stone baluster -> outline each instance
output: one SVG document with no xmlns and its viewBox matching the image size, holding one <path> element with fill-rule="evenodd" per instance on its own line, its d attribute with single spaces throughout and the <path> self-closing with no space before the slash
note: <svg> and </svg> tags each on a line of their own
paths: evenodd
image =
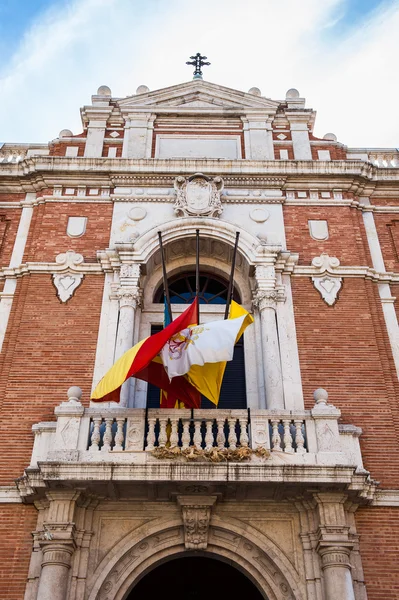
<svg viewBox="0 0 399 600">
<path fill-rule="evenodd" d="M 229 428 L 229 432 L 228 439 L 229 447 L 230 449 L 235 450 L 237 446 L 237 437 L 235 428 L 236 426 L 236 419 L 234 418 L 229 418 L 228 420 Z"/>
<path fill-rule="evenodd" d="M 159 435 L 159 447 L 165 447 L 168 440 L 167 437 L 167 429 L 168 417 L 164 417 L 162 415 L 159 419 L 160 428 Z"/>
<path fill-rule="evenodd" d="M 273 419 L 271 420 L 272 428 L 272 437 L 271 441 L 272 451 L 281 451 L 281 441 L 280 434 L 278 429 L 279 423 L 279 419 Z"/>
<path fill-rule="evenodd" d="M 105 422 L 105 430 L 103 438 L 103 442 L 102 451 L 104 452 L 108 452 L 111 450 L 112 440 L 112 430 L 113 418 L 106 417 Z"/>
<path fill-rule="evenodd" d="M 202 421 L 200 420 L 195 420 L 194 423 L 194 431 L 193 444 L 196 449 L 201 449 L 202 441 L 202 436 L 201 429 Z"/>
<path fill-rule="evenodd" d="M 189 421 L 188 419 L 183 421 L 182 446 L 183 449 L 187 449 L 189 447 L 190 443 L 190 419 Z"/>
<path fill-rule="evenodd" d="M 179 419 L 173 416 L 170 419 L 171 426 L 170 441 L 170 447 L 172 448 L 178 446 L 178 427 Z"/>
<path fill-rule="evenodd" d="M 217 445 L 219 449 L 224 449 L 225 445 L 225 434 L 224 432 L 225 418 L 218 418 L 216 419 L 217 425 L 217 434 L 216 439 Z"/>
<path fill-rule="evenodd" d="M 156 436 L 155 437 L 156 418 L 152 417 L 151 416 L 148 420 L 148 426 L 147 443 L 146 450 L 149 451 L 153 451 L 155 446 Z"/>
<path fill-rule="evenodd" d="M 284 452 L 289 453 L 293 453 L 292 440 L 291 429 L 290 431 L 291 420 L 289 419 L 283 419 L 284 433 Z"/>
<path fill-rule="evenodd" d="M 123 449 L 124 435 L 124 430 L 123 432 L 125 421 L 126 420 L 122 417 L 118 417 L 116 418 L 117 430 L 115 436 L 115 442 L 114 451 L 122 451 Z"/>
<path fill-rule="evenodd" d="M 305 442 L 305 440 L 302 431 L 303 421 L 302 419 L 300 420 L 294 420 L 295 430 L 295 442 L 297 447 L 296 450 L 297 453 L 300 454 L 306 453 L 306 450 L 304 446 Z"/>
<path fill-rule="evenodd" d="M 257 290 L 254 299 L 254 305 L 259 311 L 261 322 L 261 329 L 263 364 L 263 371 L 265 384 L 266 402 L 268 410 L 284 409 L 284 399 L 280 350 L 278 337 L 277 326 L 276 312 L 278 296 L 277 292 L 274 288 L 275 282 L 275 276 L 274 267 L 270 265 L 257 265 L 256 270 Z"/>
<path fill-rule="evenodd" d="M 249 441 L 249 439 L 247 431 L 247 426 L 248 422 L 247 418 L 240 417 L 239 419 L 240 433 L 240 445 L 243 447 L 248 447 Z"/>
<path fill-rule="evenodd" d="M 214 423 L 213 419 L 211 420 L 207 420 L 206 423 L 205 445 L 205 449 L 209 451 L 210 450 L 212 449 L 214 440 L 213 429 L 213 423 Z"/>
<path fill-rule="evenodd" d="M 94 417 L 93 420 L 93 431 L 91 437 L 91 444 L 90 449 L 93 451 L 99 450 L 99 447 L 101 438 L 100 431 L 100 427 L 102 422 L 102 418 L 100 417 Z"/>
</svg>

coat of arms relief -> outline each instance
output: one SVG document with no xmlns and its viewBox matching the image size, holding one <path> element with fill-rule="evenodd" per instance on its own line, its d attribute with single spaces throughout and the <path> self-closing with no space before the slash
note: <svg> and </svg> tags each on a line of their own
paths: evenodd
<svg viewBox="0 0 399 600">
<path fill-rule="evenodd" d="M 220 176 L 210 178 L 200 173 L 197 173 L 187 178 L 182 176 L 176 177 L 174 185 L 177 194 L 174 209 L 177 216 L 202 216 L 219 217 L 223 210 L 220 197 L 224 186 L 223 180 Z"/>
</svg>

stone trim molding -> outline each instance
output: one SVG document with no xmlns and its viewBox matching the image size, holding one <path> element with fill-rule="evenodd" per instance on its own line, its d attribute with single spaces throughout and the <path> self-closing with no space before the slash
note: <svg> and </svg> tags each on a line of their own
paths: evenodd
<svg viewBox="0 0 399 600">
<path fill-rule="evenodd" d="M 95 263 L 85 263 L 82 255 L 76 254 L 73 250 L 69 250 L 56 256 L 55 262 L 31 262 L 23 263 L 15 267 L 3 267 L 0 271 L 0 279 L 9 278 L 13 279 L 32 274 L 49 274 L 53 275 L 65 273 L 69 271 L 83 275 L 94 274 L 102 274 L 103 270 L 102 265 Z M 82 258 L 74 262 L 73 256 Z"/>
<path fill-rule="evenodd" d="M 23 503 L 18 489 L 16 486 L 0 486 L 0 504 L 7 503 L 7 504 L 12 503 Z"/>
<path fill-rule="evenodd" d="M 330 257 L 327 253 L 323 253 L 318 257 L 313 257 L 311 265 L 294 265 L 292 272 L 293 276 L 321 277 L 328 275 L 339 278 L 351 277 L 352 278 L 362 278 L 370 280 L 376 283 L 384 283 L 399 284 L 399 273 L 379 271 L 373 268 L 366 266 L 347 266 L 341 265 L 339 259 L 335 257 Z"/>
<path fill-rule="evenodd" d="M 376 488 L 373 492 L 370 498 L 369 506 L 382 507 L 399 507 L 399 490 L 391 489 L 380 489 Z M 15 486 L 0 486 L 0 504 L 23 503 L 19 489 Z"/>
<path fill-rule="evenodd" d="M 0 165 L 1 171 L 11 179 L 11 186 L 17 191 L 23 191 L 27 180 L 31 180 L 32 192 L 58 184 L 57 174 L 61 169 L 67 176 L 68 172 L 76 174 L 80 172 L 86 177 L 88 170 L 93 174 L 89 184 L 100 186 L 105 184 L 109 186 L 116 185 L 113 181 L 130 178 L 140 185 L 148 185 L 149 180 L 159 186 L 163 180 L 167 186 L 173 184 L 173 176 L 182 175 L 191 175 L 194 171 L 213 176 L 216 170 L 220 176 L 225 176 L 225 185 L 259 185 L 257 179 L 265 180 L 260 185 L 270 185 L 272 180 L 284 180 L 282 185 L 292 177 L 296 183 L 299 176 L 305 179 L 322 177 L 335 178 L 334 186 L 361 195 L 372 195 L 381 181 L 388 184 L 397 180 L 399 168 L 382 168 L 360 160 L 315 161 L 243 160 L 184 159 L 144 159 L 69 157 L 54 157 L 37 155 L 25 159 L 17 163 L 4 163 Z M 274 181 L 272 187 L 278 187 Z M 168 178 L 164 173 L 171 173 Z"/>
<path fill-rule="evenodd" d="M 372 506 L 376 506 L 399 507 L 399 490 L 391 490 L 377 489 L 372 502 Z"/>
</svg>

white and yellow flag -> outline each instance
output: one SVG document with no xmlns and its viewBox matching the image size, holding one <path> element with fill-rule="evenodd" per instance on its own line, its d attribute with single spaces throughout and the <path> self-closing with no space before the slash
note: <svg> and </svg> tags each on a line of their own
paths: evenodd
<svg viewBox="0 0 399 600">
<path fill-rule="evenodd" d="M 253 322 L 253 317 L 237 303 L 232 301 L 229 320 L 220 320 L 201 325 L 193 325 L 186 328 L 171 337 L 162 349 L 160 355 L 166 371 L 170 380 L 177 376 L 185 375 L 191 384 L 199 391 L 217 405 L 226 362 L 232 360 L 234 352 L 234 345 L 240 338 L 247 326 Z"/>
</svg>

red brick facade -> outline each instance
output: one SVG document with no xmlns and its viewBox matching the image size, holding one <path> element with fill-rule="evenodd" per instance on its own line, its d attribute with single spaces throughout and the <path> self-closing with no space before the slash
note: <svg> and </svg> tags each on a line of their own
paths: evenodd
<svg viewBox="0 0 399 600">
<path fill-rule="evenodd" d="M 159 167 L 155 154 L 156 135 L 166 131 L 173 135 L 240 135 L 243 161 L 214 161 L 211 169 L 208 161 L 182 160 L 182 173 L 205 170 L 208 175 L 230 177 L 236 198 L 244 190 L 243 214 L 260 196 L 261 187 L 279 189 L 280 195 L 270 200 L 270 205 L 281 203 L 287 251 L 299 254 L 298 267 L 311 267 L 312 260 L 324 253 L 339 259 L 341 268 L 358 268 L 355 274 L 344 275 L 337 301 L 331 306 L 324 302 L 309 276 L 293 268 L 291 283 L 299 360 L 306 411 L 313 408 L 313 391 L 321 386 L 329 391 L 329 402 L 341 410 L 340 424 L 363 428 L 360 443 L 365 468 L 382 489 L 399 492 L 399 389 L 393 344 L 381 298 L 380 282 L 388 284 L 392 297 L 399 296 L 399 175 L 395 168 L 397 196 L 383 198 L 378 188 L 369 197 L 383 260 L 389 277 L 376 271 L 363 218 L 364 165 L 358 166 L 359 175 L 339 174 L 336 161 L 347 161 L 347 147 L 309 136 L 313 171 L 280 172 L 277 161 L 251 158 L 241 121 L 236 114 L 223 130 L 207 129 L 167 128 L 155 120 L 149 146 L 152 154 L 133 161 L 124 155 L 123 132 L 112 142 L 111 116 L 97 157 L 84 158 L 87 130 L 72 139 L 52 141 L 36 177 L 16 172 L 3 180 L 0 163 L 0 243 L 1 289 L 17 280 L 9 316 L 5 321 L 5 334 L 0 359 L 0 488 L 13 487 L 30 463 L 33 445 L 32 424 L 54 421 L 54 408 L 65 399 L 66 390 L 73 384 L 83 389 L 83 404 L 88 407 L 95 366 L 105 278 L 111 267 L 99 268 L 98 253 L 110 247 L 111 231 L 115 229 L 113 245 L 118 245 L 120 232 L 131 226 L 131 246 L 145 227 L 139 219 L 126 223 L 114 216 L 115 188 L 132 186 L 135 205 L 142 206 L 140 189 L 152 186 L 161 197 L 170 181 L 181 173 L 177 168 Z M 372 500 L 356 510 L 356 522 L 368 600 L 394 599 L 399 597 L 399 569 L 398 564 L 399 507 L 374 505 Z M 0 502 L 0 598 L 6 600 L 23 600 L 31 552 L 31 532 L 36 529 L 37 512 L 34 505 Z M 89 271 L 69 301 L 61 303 L 53 279 L 56 256 L 69 250 L 82 255 Z M 8 270 L 27 193 L 36 194 L 21 263 L 11 274 Z M 296 170 L 298 162 L 290 129 L 283 143 L 277 139 L 283 128 L 272 131 L 274 159 L 280 159 L 280 150 L 288 150 L 288 159 Z M 79 237 L 71 237 L 67 231 L 69 217 L 87 217 L 86 231 Z M 328 240 L 312 239 L 308 221 L 328 222 Z M 70 168 L 66 147 L 78 145 L 78 158 L 87 166 L 81 171 Z M 115 146 L 122 168 L 107 166 L 108 149 Z M 322 165 L 316 150 L 329 150 L 331 162 Z M 89 188 L 107 189 L 106 195 L 90 196 Z M 156 259 L 143 268 L 143 276 L 150 277 Z M 319 198 L 311 203 L 310 191 L 318 190 Z M 332 192 L 328 199 L 321 197 L 323 189 Z M 306 198 L 299 198 L 297 191 L 306 190 Z M 85 188 L 84 196 L 78 196 L 78 187 Z M 221 197 L 226 204 L 235 195 Z M 334 196 L 333 190 L 341 190 L 341 196 Z M 66 189 L 75 190 L 68 198 Z M 394 305 L 399 317 L 398 300 Z M 144 172 L 152 164 L 153 172 Z M 10 193 L 9 178 L 14 186 Z M 295 190 L 290 198 L 287 190 Z M 61 190 L 57 196 L 54 186 Z"/>
</svg>

